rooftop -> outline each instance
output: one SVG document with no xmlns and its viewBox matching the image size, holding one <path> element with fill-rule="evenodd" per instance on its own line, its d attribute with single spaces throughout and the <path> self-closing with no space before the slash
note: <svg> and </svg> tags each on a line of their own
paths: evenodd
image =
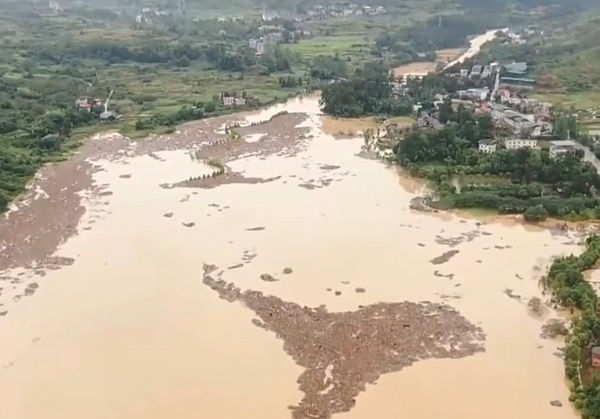
<svg viewBox="0 0 600 419">
<path fill-rule="evenodd" d="M 506 71 L 513 74 L 519 74 L 521 75 L 526 73 L 528 69 L 528 66 L 526 62 L 514 62 L 516 63 L 506 64 L 505 67 Z"/>
</svg>

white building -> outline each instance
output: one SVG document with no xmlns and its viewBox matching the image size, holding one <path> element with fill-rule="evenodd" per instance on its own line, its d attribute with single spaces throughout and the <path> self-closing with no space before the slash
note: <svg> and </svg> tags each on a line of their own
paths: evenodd
<svg viewBox="0 0 600 419">
<path fill-rule="evenodd" d="M 552 141 L 550 146 L 549 153 L 550 157 L 554 159 L 567 154 L 575 154 L 577 150 L 574 141 L 570 140 L 564 140 L 562 141 Z"/>
<path fill-rule="evenodd" d="M 537 149 L 539 148 L 537 140 L 533 139 L 505 139 L 505 148 L 511 150 L 524 148 Z"/>
<path fill-rule="evenodd" d="M 495 141 L 491 140 L 480 140 L 478 146 L 479 144 L 479 151 L 484 153 L 489 154 L 496 152 L 497 148 L 497 144 Z"/>
</svg>

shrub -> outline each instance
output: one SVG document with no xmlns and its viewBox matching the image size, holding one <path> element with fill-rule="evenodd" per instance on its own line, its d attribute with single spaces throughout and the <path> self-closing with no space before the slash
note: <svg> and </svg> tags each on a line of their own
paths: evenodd
<svg viewBox="0 0 600 419">
<path fill-rule="evenodd" d="M 549 214 L 545 207 L 541 205 L 537 205 L 532 207 L 527 208 L 524 214 L 525 219 L 530 222 L 538 222 L 546 220 Z"/>
</svg>

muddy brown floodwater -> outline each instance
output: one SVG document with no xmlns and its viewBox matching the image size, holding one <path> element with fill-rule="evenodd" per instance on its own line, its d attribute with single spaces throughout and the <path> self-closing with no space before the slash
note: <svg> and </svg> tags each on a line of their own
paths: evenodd
<svg viewBox="0 0 600 419">
<path fill-rule="evenodd" d="M 557 349 L 563 345 L 561 338 L 541 338 L 544 324 L 558 317 L 539 288 L 539 281 L 554 256 L 580 252 L 582 232 L 543 230 L 500 218 L 481 220 L 456 214 L 419 213 L 410 209 L 411 200 L 423 193 L 423 184 L 380 162 L 359 157 L 363 139 L 336 140 L 323 132 L 317 96 L 296 99 L 261 111 L 194 122 L 180 126 L 175 134 L 134 142 L 111 134 L 91 139 L 72 160 L 44 168 L 22 201 L 0 223 L 0 418 L 5 419 L 54 419 L 275 418 L 492 418 L 575 418 Z M 225 164 L 225 174 L 215 177 L 211 158 Z M 234 141 L 223 133 L 225 125 L 239 125 Z M 535 314 L 527 304 L 539 300 Z"/>
</svg>

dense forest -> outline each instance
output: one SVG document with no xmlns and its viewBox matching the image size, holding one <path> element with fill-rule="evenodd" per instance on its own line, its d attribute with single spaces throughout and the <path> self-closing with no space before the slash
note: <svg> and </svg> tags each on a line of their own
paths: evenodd
<svg viewBox="0 0 600 419">
<path fill-rule="evenodd" d="M 412 103 L 405 98 L 393 99 L 392 92 L 391 77 L 388 70 L 380 64 L 368 64 L 348 80 L 333 83 L 323 87 L 321 100 L 324 112 L 337 116 L 353 117 L 367 115 L 406 115 L 412 112 Z"/>
</svg>

